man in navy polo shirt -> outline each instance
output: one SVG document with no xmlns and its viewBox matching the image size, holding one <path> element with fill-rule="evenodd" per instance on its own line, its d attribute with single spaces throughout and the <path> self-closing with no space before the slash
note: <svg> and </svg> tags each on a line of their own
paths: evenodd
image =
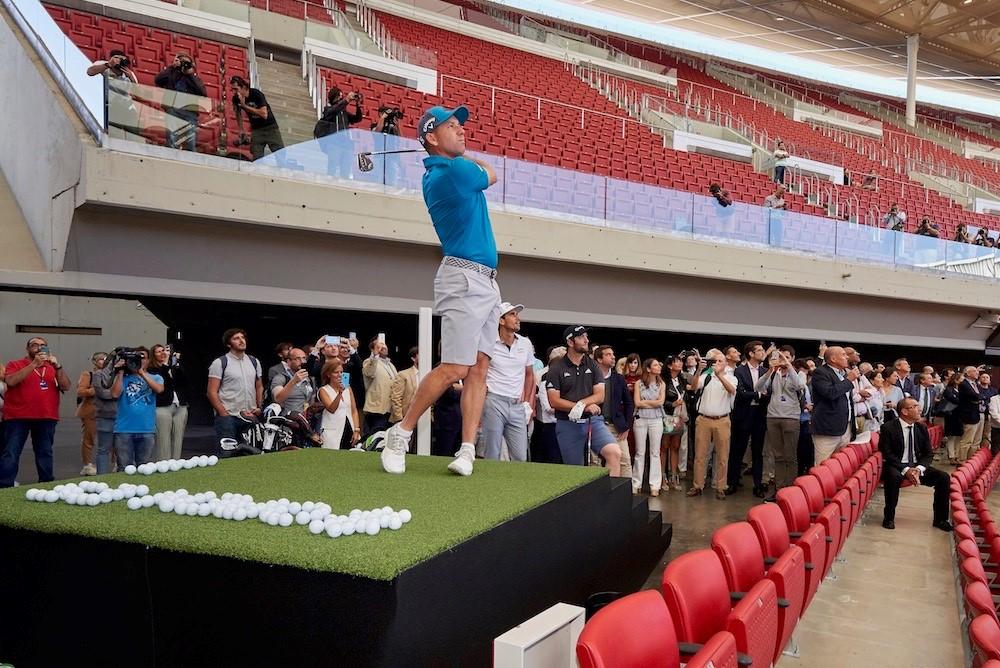
<svg viewBox="0 0 1000 668">
<path fill-rule="evenodd" d="M 496 174 L 486 162 L 465 156 L 464 125 L 470 114 L 464 105 L 451 110 L 435 105 L 422 116 L 418 125 L 418 138 L 429 154 L 424 160 L 423 195 L 444 255 L 434 282 L 434 311 L 442 317 L 441 364 L 421 380 L 409 409 L 403 419 L 387 431 L 381 459 L 384 470 L 390 473 L 403 473 L 408 442 L 420 416 L 454 383 L 464 379 L 462 397 L 462 445 L 448 468 L 454 473 L 466 476 L 472 473 L 475 454 L 474 441 L 484 407 L 487 372 L 500 318 L 500 292 L 496 280 L 497 252 L 484 192 L 497 181 Z"/>
</svg>

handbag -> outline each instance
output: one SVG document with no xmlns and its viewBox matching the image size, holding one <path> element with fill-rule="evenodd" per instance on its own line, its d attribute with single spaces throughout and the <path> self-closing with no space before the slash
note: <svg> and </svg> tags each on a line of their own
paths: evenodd
<svg viewBox="0 0 1000 668">
<path fill-rule="evenodd" d="M 682 428 L 683 423 L 680 416 L 676 415 L 665 415 L 663 419 L 664 430 L 664 434 L 671 435 L 680 431 Z"/>
<path fill-rule="evenodd" d="M 946 416 L 952 413 L 957 408 L 957 404 L 946 399 L 942 398 L 939 401 L 932 411 L 933 415 L 938 416 Z"/>
</svg>

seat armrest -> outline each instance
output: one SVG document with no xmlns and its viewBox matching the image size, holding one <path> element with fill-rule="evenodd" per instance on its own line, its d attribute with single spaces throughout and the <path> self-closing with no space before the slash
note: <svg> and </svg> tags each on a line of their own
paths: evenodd
<svg viewBox="0 0 1000 668">
<path fill-rule="evenodd" d="M 746 654 L 741 653 L 737 653 L 737 662 L 738 666 L 746 666 L 744 667 L 752 666 L 753 662 L 752 657 Z"/>
<path fill-rule="evenodd" d="M 677 644 L 678 652 L 683 656 L 692 656 L 702 649 L 704 645 L 697 643 L 679 642 Z"/>
<path fill-rule="evenodd" d="M 779 608 L 786 608 L 790 607 L 791 603 L 788 599 L 782 598 L 779 597 L 777 600 L 777 604 Z"/>
<path fill-rule="evenodd" d="M 802 537 L 802 532 L 789 532 L 788 536 L 792 539 L 797 539 Z"/>
<path fill-rule="evenodd" d="M 804 568 L 806 571 L 810 571 L 814 569 L 815 565 L 811 562 L 804 562 Z"/>
<path fill-rule="evenodd" d="M 747 592 L 730 592 L 730 597 L 732 601 L 737 602 L 742 600 L 745 596 Z"/>
<path fill-rule="evenodd" d="M 819 514 L 820 513 L 816 513 L 810 512 L 809 515 L 810 519 L 814 519 L 818 518 Z"/>
<path fill-rule="evenodd" d="M 775 564 L 777 561 L 777 559 L 772 557 L 766 557 L 765 556 L 764 561 L 765 566 L 769 566 Z"/>
<path fill-rule="evenodd" d="M 827 535 L 825 538 L 826 543 L 832 543 L 833 541 L 833 540 L 832 536 Z"/>
</svg>

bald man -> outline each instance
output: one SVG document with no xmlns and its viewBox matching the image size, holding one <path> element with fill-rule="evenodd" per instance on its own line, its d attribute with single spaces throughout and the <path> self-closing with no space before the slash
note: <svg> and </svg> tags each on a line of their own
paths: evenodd
<svg viewBox="0 0 1000 668">
<path fill-rule="evenodd" d="M 304 412 L 314 389 L 306 367 L 306 354 L 302 349 L 293 348 L 288 352 L 287 363 L 287 369 L 277 374 L 272 381 L 271 391 L 274 401 L 281 406 L 283 415 L 293 412 Z"/>
<path fill-rule="evenodd" d="M 958 458 L 960 462 L 967 460 L 978 447 L 980 443 L 975 443 L 975 437 L 981 417 L 980 406 L 979 369 L 974 366 L 966 366 L 964 372 L 964 378 L 958 385 L 959 400 L 958 405 L 954 410 L 954 415 L 962 423 L 963 431 L 959 446 Z"/>
<path fill-rule="evenodd" d="M 843 347 L 833 346 L 827 348 L 824 353 L 825 364 L 817 368 L 813 375 L 812 384 L 813 407 L 811 424 L 815 455 L 815 464 L 818 465 L 851 440 L 851 421 L 853 414 L 852 395 L 858 374 L 857 369 L 849 369 L 849 355 Z"/>
</svg>

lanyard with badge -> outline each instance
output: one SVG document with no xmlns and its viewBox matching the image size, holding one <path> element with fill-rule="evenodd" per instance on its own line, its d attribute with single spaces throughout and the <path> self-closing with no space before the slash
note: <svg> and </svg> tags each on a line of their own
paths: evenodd
<svg viewBox="0 0 1000 668">
<path fill-rule="evenodd" d="M 46 366 L 41 366 L 42 370 L 40 374 L 37 368 L 33 370 L 35 374 L 39 377 L 39 388 L 41 391 L 45 391 L 49 389 L 49 385 L 47 380 L 45 378 L 45 372 Z"/>
</svg>

